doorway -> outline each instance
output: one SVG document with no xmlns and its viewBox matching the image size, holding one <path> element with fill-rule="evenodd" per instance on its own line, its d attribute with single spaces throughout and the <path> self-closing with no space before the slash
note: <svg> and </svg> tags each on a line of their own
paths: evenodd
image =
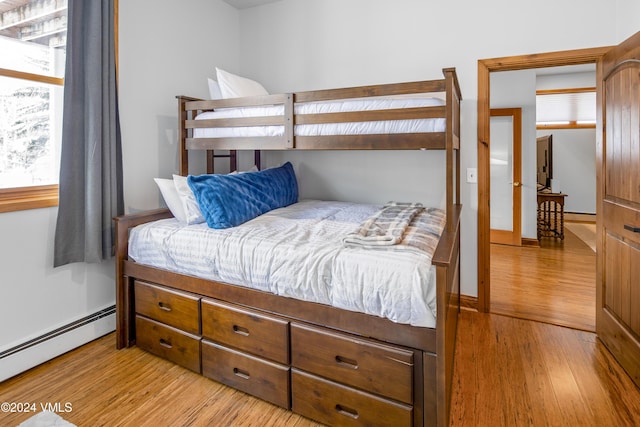
<svg viewBox="0 0 640 427">
<path fill-rule="evenodd" d="M 567 51 L 521 56 L 489 59 L 478 61 L 478 310 L 482 312 L 489 312 L 491 308 L 490 298 L 491 294 L 491 278 L 490 209 L 490 104 L 490 72 L 523 70 L 527 69 L 556 67 L 594 63 L 608 51 L 608 47 Z"/>
</svg>

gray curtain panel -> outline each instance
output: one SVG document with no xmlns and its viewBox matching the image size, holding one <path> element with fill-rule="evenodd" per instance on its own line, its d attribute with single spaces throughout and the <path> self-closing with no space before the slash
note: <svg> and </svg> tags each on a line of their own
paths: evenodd
<svg viewBox="0 0 640 427">
<path fill-rule="evenodd" d="M 124 213 L 121 141 L 118 114 L 115 64 L 114 23 L 114 0 L 69 0 L 62 139 L 62 146 L 59 187 L 59 206 L 55 236 L 54 267 L 76 262 L 99 262 L 113 255 L 114 236 L 112 217 Z"/>
</svg>

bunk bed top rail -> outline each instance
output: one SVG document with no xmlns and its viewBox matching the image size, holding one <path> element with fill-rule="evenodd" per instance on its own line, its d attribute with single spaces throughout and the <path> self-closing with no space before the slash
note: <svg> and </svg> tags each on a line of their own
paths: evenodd
<svg viewBox="0 0 640 427">
<path fill-rule="evenodd" d="M 455 150 L 459 149 L 459 120 L 451 120 L 459 117 L 460 90 L 455 68 L 445 68 L 443 79 L 355 87 L 217 100 L 199 100 L 189 97 L 179 96 L 181 146 L 185 150 L 286 150 L 290 149 L 305 150 L 444 150 L 450 147 Z M 294 125 L 341 124 L 359 122 L 368 122 L 443 118 L 454 124 L 445 131 L 398 133 L 373 133 L 361 135 L 294 135 Z M 445 105 L 338 112 L 304 114 L 295 112 L 295 104 L 386 97 L 417 94 L 434 97 L 445 98 Z M 284 130 L 280 136 L 232 136 L 198 137 L 194 135 L 196 129 L 254 127 L 260 126 L 281 126 Z M 238 107 L 270 107 L 281 107 L 278 114 L 272 113 L 255 117 L 196 119 L 197 115 L 203 112 Z"/>
</svg>

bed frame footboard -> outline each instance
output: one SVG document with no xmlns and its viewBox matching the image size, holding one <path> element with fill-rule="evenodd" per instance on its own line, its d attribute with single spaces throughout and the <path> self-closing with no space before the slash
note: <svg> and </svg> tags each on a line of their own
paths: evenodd
<svg viewBox="0 0 640 427">
<path fill-rule="evenodd" d="M 116 258 L 116 349 L 121 349 L 130 345 L 132 341 L 132 329 L 134 326 L 131 315 L 133 307 L 132 304 L 132 288 L 130 279 L 124 273 L 124 264 L 128 257 L 128 238 L 129 230 L 134 227 L 141 224 L 158 220 L 173 217 L 169 209 L 159 209 L 157 210 L 147 211 L 136 214 L 114 217 L 116 240 L 116 246 L 115 250 Z"/>
</svg>

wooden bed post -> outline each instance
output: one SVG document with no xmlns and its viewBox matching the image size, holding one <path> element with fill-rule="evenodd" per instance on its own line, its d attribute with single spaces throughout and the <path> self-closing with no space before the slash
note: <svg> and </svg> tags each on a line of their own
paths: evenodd
<svg viewBox="0 0 640 427">
<path fill-rule="evenodd" d="M 128 346 L 129 338 L 129 318 L 128 314 L 129 300 L 128 286 L 126 286 L 127 280 L 124 274 L 124 262 L 128 257 L 128 231 L 123 228 L 120 223 L 119 218 L 114 218 L 116 239 L 116 246 L 115 250 L 116 260 L 116 331 L 116 348 L 121 349 Z"/>
<path fill-rule="evenodd" d="M 460 110 L 461 92 L 454 68 L 447 68 L 442 70 L 445 76 L 446 96 L 446 192 L 446 228 L 441 237 L 441 241 L 451 239 L 456 241 L 442 247 L 451 248 L 452 252 L 444 256 L 445 262 L 441 262 L 435 255 L 433 261 L 436 266 L 438 287 L 437 292 L 437 323 L 436 334 L 437 356 L 436 376 L 437 390 L 437 426 L 449 426 L 451 394 L 453 371 L 453 365 L 459 308 L 460 282 L 460 218 L 461 210 L 460 187 Z"/>
<path fill-rule="evenodd" d="M 442 70 L 445 77 L 446 95 L 446 179 L 446 204 L 447 210 L 446 214 L 447 218 L 446 224 L 447 230 L 451 231 L 454 226 L 454 214 L 453 209 L 454 205 L 460 205 L 460 116 L 459 103 L 462 99 L 458 81 L 456 75 L 455 68 L 446 68 Z"/>
<path fill-rule="evenodd" d="M 296 148 L 294 144 L 294 128 L 295 124 L 294 113 L 294 94 L 290 93 L 285 94 L 284 107 L 284 113 L 285 145 L 286 148 Z"/>
<path fill-rule="evenodd" d="M 206 153 L 206 173 L 210 174 L 214 173 L 214 163 L 216 155 L 215 154 L 215 150 L 207 150 Z"/>
<path fill-rule="evenodd" d="M 179 161 L 179 175 L 186 176 L 189 170 L 188 159 L 188 151 L 186 145 L 186 140 L 188 137 L 188 130 L 184 123 L 189 119 L 189 114 L 185 108 L 186 102 L 196 100 L 198 99 L 194 98 L 183 96 L 177 96 L 179 109 L 178 120 L 178 139 Z"/>
<path fill-rule="evenodd" d="M 237 162 L 237 151 L 235 150 L 230 150 L 229 153 L 229 172 L 237 171 L 238 167 Z"/>
<path fill-rule="evenodd" d="M 134 325 L 132 291 L 132 279 L 125 271 L 125 264 L 128 259 L 128 243 L 129 229 L 137 225 L 166 218 L 171 218 L 173 214 L 167 209 L 163 208 L 150 211 L 146 211 L 135 214 L 125 215 L 114 218 L 116 239 L 115 255 L 116 279 L 116 347 L 118 349 L 129 347 L 134 339 L 133 333 Z"/>
</svg>

